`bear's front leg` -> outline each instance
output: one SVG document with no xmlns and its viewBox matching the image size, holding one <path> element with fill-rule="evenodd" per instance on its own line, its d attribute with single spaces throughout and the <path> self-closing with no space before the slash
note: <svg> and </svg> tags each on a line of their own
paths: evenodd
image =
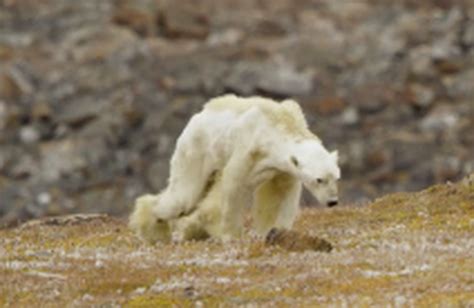
<svg viewBox="0 0 474 308">
<path fill-rule="evenodd" d="M 291 228 L 298 212 L 300 198 L 302 186 L 300 182 L 287 173 L 279 173 L 271 179 L 264 182 L 255 190 L 254 203 L 252 208 L 253 224 L 255 231 L 260 235 L 265 236 L 272 227 L 287 229 Z"/>
<path fill-rule="evenodd" d="M 286 186 L 285 192 L 280 205 L 276 221 L 274 227 L 279 228 L 287 229 L 291 229 L 299 211 L 299 205 L 301 197 L 302 189 L 302 184 L 298 179 L 292 178 L 289 182 L 287 188 Z"/>
<path fill-rule="evenodd" d="M 240 238 L 243 232 L 244 212 L 245 209 L 248 208 L 247 204 L 251 201 L 243 196 L 249 195 L 247 191 L 238 189 L 232 192 L 228 192 L 224 200 L 223 207 L 222 219 L 221 224 L 221 236 L 220 236 L 223 241 L 228 241 L 235 238 Z"/>
<path fill-rule="evenodd" d="M 221 233 L 221 239 L 227 241 L 231 239 L 240 237 L 243 231 L 244 211 L 249 208 L 249 205 L 251 201 L 252 193 L 251 188 L 249 184 L 248 177 L 252 168 L 254 163 L 249 155 L 233 156 L 224 169 L 222 177 L 222 210 Z"/>
</svg>

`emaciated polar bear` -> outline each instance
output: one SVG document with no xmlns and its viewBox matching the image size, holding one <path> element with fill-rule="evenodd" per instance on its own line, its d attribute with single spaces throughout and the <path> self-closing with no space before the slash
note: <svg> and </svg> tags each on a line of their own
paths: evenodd
<svg viewBox="0 0 474 308">
<path fill-rule="evenodd" d="M 226 95 L 209 100 L 201 112 L 193 116 L 178 139 L 171 162 L 168 186 L 157 195 L 146 195 L 137 199 L 135 209 L 130 219 L 130 227 L 141 237 L 150 243 L 170 240 L 172 231 L 176 231 L 181 239 L 191 239 L 212 236 L 226 240 L 240 236 L 243 228 L 244 213 L 250 206 L 255 230 L 264 236 L 272 227 L 290 229 L 298 213 L 302 184 L 321 202 L 333 207 L 338 203 L 337 190 L 337 181 L 340 177 L 340 170 L 337 164 L 337 152 L 329 153 L 318 138 L 310 132 L 303 114 L 298 104 L 292 100 L 286 100 L 280 103 L 261 97 L 240 98 L 234 95 Z"/>
</svg>

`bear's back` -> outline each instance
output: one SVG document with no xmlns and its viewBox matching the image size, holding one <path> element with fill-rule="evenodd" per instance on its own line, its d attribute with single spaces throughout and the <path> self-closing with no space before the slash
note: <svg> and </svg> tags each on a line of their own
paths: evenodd
<svg viewBox="0 0 474 308">
<path fill-rule="evenodd" d="M 297 137 L 308 138 L 317 138 L 308 129 L 306 120 L 300 107 L 299 104 L 292 100 L 286 100 L 282 102 L 277 102 L 271 99 L 255 96 L 246 98 L 238 97 L 232 94 L 228 94 L 210 100 L 204 107 L 204 111 L 223 112 L 229 111 L 239 115 L 244 113 L 253 108 L 258 108 L 261 112 L 269 121 L 273 126 L 284 131 L 284 132 Z"/>
</svg>

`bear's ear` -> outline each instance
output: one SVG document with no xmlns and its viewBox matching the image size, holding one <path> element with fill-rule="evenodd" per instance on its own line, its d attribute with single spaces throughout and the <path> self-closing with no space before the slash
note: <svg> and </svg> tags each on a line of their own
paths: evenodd
<svg viewBox="0 0 474 308">
<path fill-rule="evenodd" d="M 333 157 L 336 162 L 338 161 L 338 151 L 337 150 L 332 152 L 331 153 L 332 158 Z"/>
</svg>

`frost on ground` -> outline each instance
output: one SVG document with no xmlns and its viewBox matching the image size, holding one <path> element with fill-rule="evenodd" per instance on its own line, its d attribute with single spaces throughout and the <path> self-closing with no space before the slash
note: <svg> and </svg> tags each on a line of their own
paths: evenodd
<svg viewBox="0 0 474 308">
<path fill-rule="evenodd" d="M 0 306 L 93 306 L 105 304 L 136 307 L 149 306 L 185 306 L 206 307 L 221 304 L 225 306 L 267 306 L 275 304 L 305 306 L 317 304 L 343 306 L 430 306 L 434 305 L 469 307 L 474 306 L 474 184 L 468 180 L 461 183 L 435 186 L 418 193 L 401 193 L 387 196 L 365 206 L 344 206 L 334 209 L 304 209 L 294 229 L 302 235 L 318 236 L 332 243 L 333 249 L 330 253 L 310 251 L 290 251 L 278 246 L 266 246 L 263 240 L 252 236 L 225 245 L 215 241 L 178 243 L 149 246 L 142 243 L 129 232 L 124 221 L 103 215 L 61 217 L 33 222 L 11 229 L 0 230 Z"/>
</svg>

